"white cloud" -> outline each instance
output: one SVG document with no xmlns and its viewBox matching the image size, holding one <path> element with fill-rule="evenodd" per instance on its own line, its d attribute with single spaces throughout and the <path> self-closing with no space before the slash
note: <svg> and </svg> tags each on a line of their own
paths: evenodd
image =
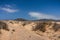
<svg viewBox="0 0 60 40">
<path fill-rule="evenodd" d="M 58 18 L 52 15 L 42 14 L 44 13 L 33 12 L 29 12 L 29 15 L 34 18 L 39 19 L 60 19 L 60 18 Z"/>
<path fill-rule="evenodd" d="M 7 12 L 12 13 L 17 12 L 19 10 L 8 8 L 1 8 L 2 10 Z"/>
<path fill-rule="evenodd" d="M 9 5 L 5 4 L 2 8 L 0 5 L 0 10 L 5 11 L 9 13 L 12 13 L 20 11 L 19 10 L 15 8 L 11 5 Z"/>
</svg>

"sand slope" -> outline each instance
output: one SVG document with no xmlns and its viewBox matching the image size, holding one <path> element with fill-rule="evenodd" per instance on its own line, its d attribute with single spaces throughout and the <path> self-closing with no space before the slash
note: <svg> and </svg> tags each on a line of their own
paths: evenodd
<svg viewBox="0 0 60 40">
<path fill-rule="evenodd" d="M 2 32 L 2 34 L 0 34 L 0 40 L 60 40 L 60 31 L 54 32 L 53 30 L 49 30 L 49 28 L 46 28 L 46 32 L 41 32 L 41 31 L 32 31 L 33 28 L 35 28 L 35 27 L 38 24 L 34 22 L 31 22 L 31 23 L 28 22 L 28 23 L 25 23 L 25 22 L 17 22 L 17 21 L 2 21 L 5 22 L 8 26 L 9 31 L 7 31 L 3 29 L 0 30 Z M 52 27 L 53 25 L 50 25 L 49 27 L 51 26 Z M 25 23 L 26 25 L 23 25 Z M 11 22 L 13 22 L 11 23 Z M 48 25 L 47 25 L 48 26 Z"/>
</svg>

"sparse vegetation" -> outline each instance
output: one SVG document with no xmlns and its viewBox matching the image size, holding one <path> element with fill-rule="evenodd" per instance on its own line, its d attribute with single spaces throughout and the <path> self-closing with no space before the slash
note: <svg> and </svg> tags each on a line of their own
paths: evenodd
<svg viewBox="0 0 60 40">
<path fill-rule="evenodd" d="M 10 22 L 11 24 L 15 24 L 11 21 Z"/>
<path fill-rule="evenodd" d="M 60 38 L 60 36 L 57 37 Z"/>
<path fill-rule="evenodd" d="M 54 24 L 53 29 L 55 32 L 59 30 L 60 29 L 60 25 L 55 23 Z"/>
<path fill-rule="evenodd" d="M 15 32 L 14 28 L 12 31 Z"/>
<path fill-rule="evenodd" d="M 6 23 L 0 21 L 0 29 L 1 29 L 9 31 L 8 27 Z"/>
<path fill-rule="evenodd" d="M 36 28 L 34 29 L 35 31 L 39 30 L 43 32 L 47 31 L 46 30 L 45 27 L 47 24 L 48 23 L 45 22 L 37 24 Z"/>
<path fill-rule="evenodd" d="M 25 24 L 24 22 L 23 26 L 27 25 Z"/>
<path fill-rule="evenodd" d="M 38 23 L 35 29 L 33 30 L 36 31 L 38 30 L 44 32 L 46 31 L 46 26 L 49 25 L 48 28 L 51 24 L 51 21 L 46 22 Z"/>
<path fill-rule="evenodd" d="M 27 35 L 27 33 L 29 34 L 28 37 L 30 39 L 30 38 L 33 38 L 33 36 L 32 36 L 33 34 L 35 34 L 35 33 L 37 34 L 40 35 L 41 38 L 44 37 L 51 39 L 51 40 L 57 40 L 60 39 L 60 35 L 59 34 L 60 34 L 60 32 L 58 30 L 60 29 L 60 25 L 56 23 L 52 23 L 51 21 L 48 21 L 46 22 L 46 21 L 40 22 L 38 21 L 38 22 L 36 22 L 34 21 L 34 22 L 31 21 L 31 22 L 25 22 L 25 21 L 23 22 L 22 20 L 20 24 L 20 21 L 9 21 L 9 28 L 8 28 L 8 24 L 6 24 L 7 22 L 5 23 L 5 21 L 3 22 L 3 21 L 0 21 L 0 34 L 2 38 L 2 36 L 5 36 L 5 35 L 3 35 L 5 31 L 3 31 L 1 32 L 1 29 L 6 30 L 6 31 L 9 31 L 8 33 L 6 32 L 7 33 L 6 35 L 9 35 L 7 37 L 9 36 L 10 37 L 10 40 L 12 40 L 13 37 L 16 33 L 19 38 L 21 35 L 23 35 L 21 38 L 22 38 L 23 36 L 26 37 L 26 36 L 24 36 L 24 35 Z M 25 30 L 24 27 L 27 27 L 28 29 Z M 29 27 L 30 29 L 33 29 L 28 31 Z M 54 31 L 52 31 L 50 30 L 50 27 L 52 30 L 54 30 Z M 15 24 L 17 24 L 16 26 Z M 58 32 L 56 32 L 57 30 Z M 10 29 L 10 32 L 9 29 Z M 20 25 L 21 24 L 21 26 Z M 27 25 L 25 26 L 25 25 Z M 32 30 L 34 30 L 32 31 Z M 25 34 L 23 35 L 23 34 Z M 12 25 L 11 24 L 12 24 Z M 14 24 L 14 25 L 13 25 Z M 22 27 L 21 27 L 22 26 Z M 54 31 L 55 31 L 55 32 Z M 26 32 L 26 33 L 25 33 Z M 30 32 L 30 33 L 29 32 Z M 9 33 L 9 34 L 8 34 Z M 21 33 L 21 34 L 20 33 Z M 22 33 L 23 33 L 23 34 Z M 2 35 L 1 34 L 2 34 Z M 32 34 L 32 35 L 31 34 Z M 30 35 L 30 36 L 29 35 Z M 38 36 L 37 36 L 38 37 Z M 48 40 L 48 39 L 47 40 Z"/>
<path fill-rule="evenodd" d="M 3 34 L 1 32 L 0 30 L 0 34 Z"/>
</svg>

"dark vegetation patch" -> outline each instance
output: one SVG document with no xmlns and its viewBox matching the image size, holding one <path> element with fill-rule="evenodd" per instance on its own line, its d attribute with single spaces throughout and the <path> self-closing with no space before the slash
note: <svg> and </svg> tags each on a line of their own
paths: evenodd
<svg viewBox="0 0 60 40">
<path fill-rule="evenodd" d="M 54 23 L 53 29 L 55 32 L 59 30 L 60 29 L 60 25 L 56 23 Z"/>
<path fill-rule="evenodd" d="M 27 24 L 23 23 L 23 27 L 24 26 Z"/>
<path fill-rule="evenodd" d="M 60 39 L 60 36 L 57 37 Z"/>
<path fill-rule="evenodd" d="M 15 24 L 11 21 L 10 22 L 11 24 Z"/>
<path fill-rule="evenodd" d="M 45 32 L 46 30 L 46 28 L 47 24 L 49 28 L 50 27 L 52 23 L 51 21 L 46 21 L 48 22 L 43 21 L 45 22 L 37 23 L 36 29 L 35 27 L 34 31 L 40 30 L 39 31 Z"/>
<path fill-rule="evenodd" d="M 38 30 L 44 32 L 46 31 L 46 25 L 48 25 L 48 23 L 46 22 L 42 22 L 44 23 L 38 23 L 35 29 L 33 30 L 36 31 Z M 49 25 L 50 25 L 50 24 L 49 23 Z"/>
<path fill-rule="evenodd" d="M 56 23 L 52 23 L 51 21 L 47 21 L 47 22 L 38 23 L 35 29 L 33 30 L 36 31 L 38 30 L 44 32 L 46 31 L 46 26 L 49 25 L 48 27 L 51 27 L 49 26 L 53 25 L 52 28 L 49 29 L 53 29 L 55 32 L 59 30 L 60 29 L 60 25 Z"/>
<path fill-rule="evenodd" d="M 0 29 L 2 29 L 8 31 L 9 31 L 8 27 L 6 23 L 0 21 Z"/>
<path fill-rule="evenodd" d="M 2 34 L 1 30 L 0 33 L 1 34 Z"/>
<path fill-rule="evenodd" d="M 12 31 L 15 32 L 14 28 Z"/>
</svg>

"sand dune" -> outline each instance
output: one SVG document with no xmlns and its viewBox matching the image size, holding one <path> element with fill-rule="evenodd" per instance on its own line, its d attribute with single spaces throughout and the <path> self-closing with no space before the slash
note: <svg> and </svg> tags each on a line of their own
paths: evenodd
<svg viewBox="0 0 60 40">
<path fill-rule="evenodd" d="M 14 21 L 11 20 L 7 21 L 0 21 L 6 23 L 7 26 L 9 30 L 8 31 L 2 28 L 0 30 L 1 34 L 0 35 L 0 40 L 60 40 L 60 24 L 57 22 L 45 22 L 47 23 L 41 22 L 39 22 L 35 21 L 37 22 L 30 21 L 32 22 L 26 21 L 27 22 L 23 21 Z M 1 25 L 0 25 L 0 26 L 4 27 Z"/>
</svg>

